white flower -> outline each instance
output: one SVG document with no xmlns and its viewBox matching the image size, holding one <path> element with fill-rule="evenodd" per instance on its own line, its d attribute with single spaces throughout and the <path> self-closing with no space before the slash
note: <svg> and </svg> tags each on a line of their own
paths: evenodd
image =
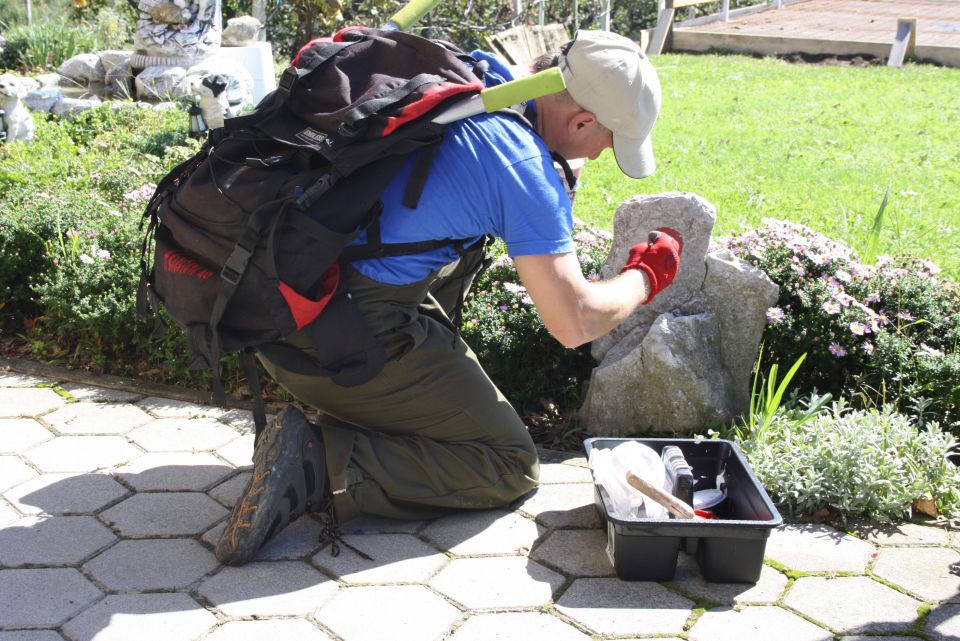
<svg viewBox="0 0 960 641">
<path fill-rule="evenodd" d="M 90 256 L 86 254 L 81 254 L 79 257 L 80 262 L 84 263 L 85 264 L 92 264 L 96 261 L 93 260 L 95 259 Z"/>
</svg>

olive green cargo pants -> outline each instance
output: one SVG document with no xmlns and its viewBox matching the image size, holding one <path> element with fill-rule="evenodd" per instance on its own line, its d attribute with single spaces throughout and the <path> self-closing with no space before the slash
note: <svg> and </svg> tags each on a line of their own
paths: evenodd
<svg viewBox="0 0 960 641">
<path fill-rule="evenodd" d="M 418 283 L 400 287 L 375 282 L 348 268 L 345 273 L 353 298 L 368 324 L 386 346 L 389 359 L 382 372 L 366 384 L 342 388 L 329 379 L 293 373 L 261 356 L 261 361 L 274 379 L 300 401 L 323 412 L 320 423 L 337 517 L 343 522 L 361 513 L 404 519 L 432 518 L 458 508 L 489 508 L 506 505 L 535 487 L 538 477 L 538 456 L 532 440 L 519 416 L 482 369 L 474 354 L 454 330 L 448 315 L 470 283 L 483 252 L 473 251 Z M 309 341 L 296 334 L 287 342 L 309 352 Z"/>
</svg>

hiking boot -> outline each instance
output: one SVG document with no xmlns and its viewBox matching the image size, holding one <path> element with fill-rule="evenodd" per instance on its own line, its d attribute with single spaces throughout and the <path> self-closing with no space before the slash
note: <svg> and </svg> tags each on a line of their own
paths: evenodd
<svg viewBox="0 0 960 641">
<path fill-rule="evenodd" d="M 307 511 L 318 511 L 329 494 L 323 443 L 319 434 L 299 409 L 288 405 L 260 436 L 254 447 L 252 476 L 240 499 L 234 505 L 215 549 L 216 558 L 224 565 L 241 565 L 249 561 L 263 544 L 276 533 Z"/>
</svg>

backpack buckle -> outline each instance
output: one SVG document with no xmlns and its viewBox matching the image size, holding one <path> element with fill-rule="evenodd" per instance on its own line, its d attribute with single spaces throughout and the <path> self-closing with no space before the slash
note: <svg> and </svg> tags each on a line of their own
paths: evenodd
<svg viewBox="0 0 960 641">
<path fill-rule="evenodd" d="M 231 285 L 236 286 L 239 282 L 246 270 L 248 263 L 253 251 L 238 243 L 229 257 L 221 270 L 220 275 L 222 279 Z"/>
<path fill-rule="evenodd" d="M 299 73 L 297 67 L 290 66 L 285 69 L 278 82 L 278 90 L 285 94 L 289 94 L 299 78 Z"/>
</svg>

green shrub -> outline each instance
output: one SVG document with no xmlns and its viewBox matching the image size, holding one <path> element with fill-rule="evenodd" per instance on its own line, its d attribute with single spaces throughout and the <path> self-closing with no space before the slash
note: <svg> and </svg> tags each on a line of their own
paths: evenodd
<svg viewBox="0 0 960 641">
<path fill-rule="evenodd" d="M 958 444 L 955 438 L 942 431 L 938 423 L 929 422 L 921 429 L 913 418 L 895 412 L 889 407 L 879 410 L 852 410 L 840 402 L 810 418 L 802 407 L 780 409 L 764 430 L 741 430 L 738 440 L 760 482 L 774 501 L 789 514 L 811 516 L 824 508 L 838 512 L 843 519 L 863 517 L 883 522 L 910 517 L 914 499 L 933 497 L 940 513 L 949 518 L 960 516 L 960 470 L 949 458 L 958 454 Z"/>
<path fill-rule="evenodd" d="M 569 411 L 580 407 L 582 388 L 595 364 L 587 346 L 575 349 L 567 349 L 548 333 L 520 281 L 511 259 L 505 253 L 500 243 L 496 248 L 500 254 L 493 264 L 476 282 L 463 310 L 462 335 L 474 351 L 491 378 L 520 412 L 526 414 L 554 405 Z M 587 278 L 597 280 L 600 267 L 608 251 L 609 234 L 576 221 L 574 227 L 580 261 Z"/>
<path fill-rule="evenodd" d="M 960 404 L 960 299 L 956 285 L 938 277 L 939 268 L 928 261 L 879 257 L 874 265 L 865 265 L 851 249 L 801 225 L 766 218 L 762 227 L 717 241 L 762 270 L 781 287 L 778 305 L 768 310 L 768 326 L 765 333 L 764 370 L 773 362 L 795 362 L 803 353 L 808 355 L 806 367 L 797 374 L 796 383 L 806 395 L 816 390 L 847 398 L 856 395 L 863 406 L 893 405 L 902 412 L 918 404 L 944 424 L 956 421 Z"/>
<path fill-rule="evenodd" d="M 15 27 L 5 33 L 6 42 L 0 63 L 0 67 L 33 70 L 55 70 L 61 63 L 77 54 L 94 52 L 99 49 L 96 32 L 83 25 L 69 23 L 63 20 L 37 21 L 33 25 Z"/>
</svg>

